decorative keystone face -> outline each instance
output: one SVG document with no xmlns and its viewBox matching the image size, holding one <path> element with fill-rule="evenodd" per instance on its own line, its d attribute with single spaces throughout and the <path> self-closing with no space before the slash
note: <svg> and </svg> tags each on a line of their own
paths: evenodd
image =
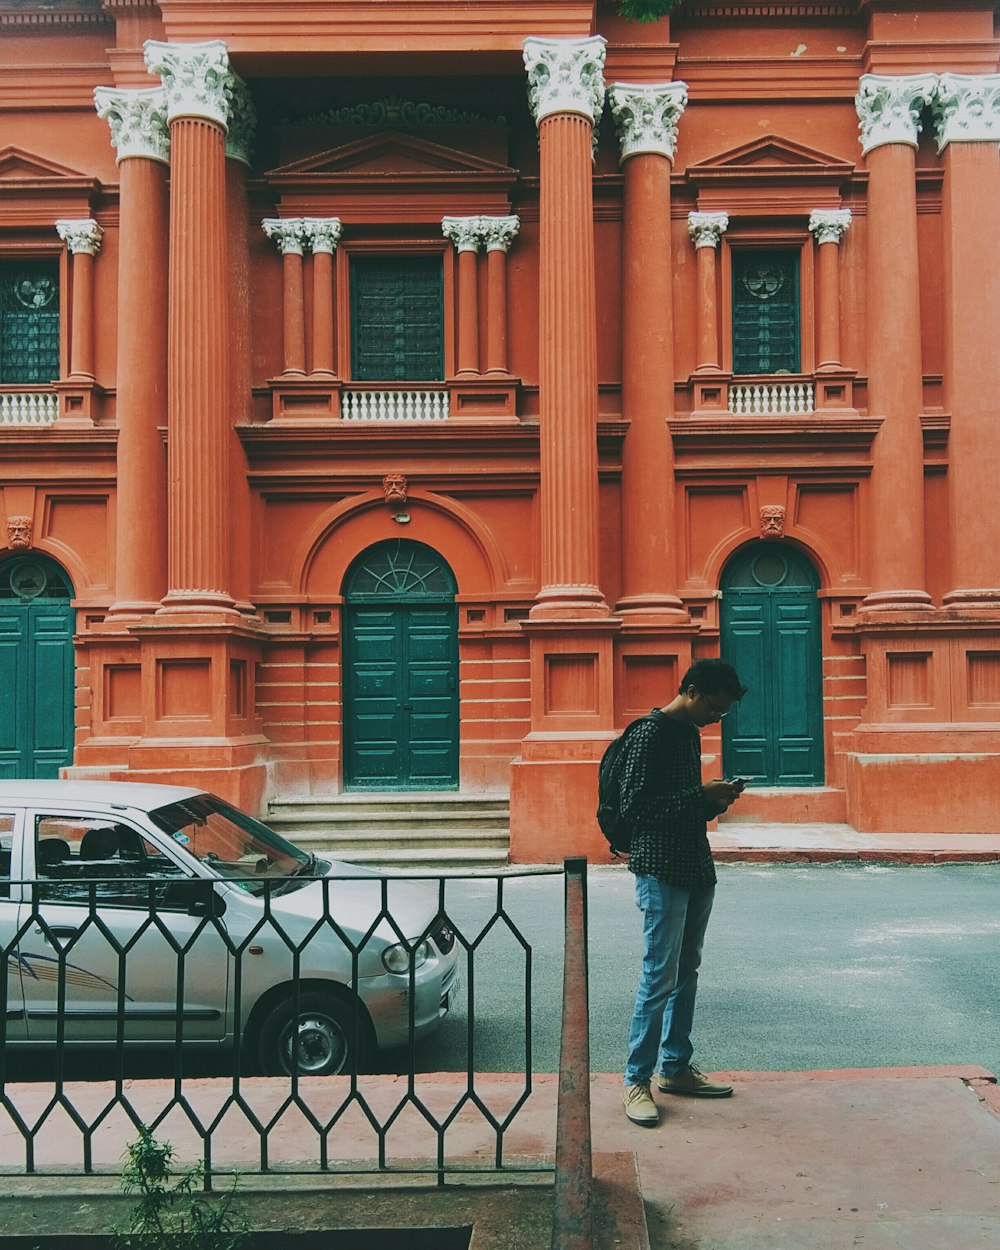
<svg viewBox="0 0 1000 1250">
<path fill-rule="evenodd" d="M 342 233 L 342 223 L 340 219 L 334 218 L 310 218 L 303 220 L 305 238 L 310 243 L 313 253 L 334 253 Z"/>
<path fill-rule="evenodd" d="M 765 505 L 760 508 L 759 519 L 760 531 L 763 538 L 782 538 L 784 534 L 786 515 L 786 508 L 782 505 Z"/>
<path fill-rule="evenodd" d="M 236 160 L 248 166 L 251 164 L 253 145 L 257 121 L 256 111 L 247 84 L 235 74 L 230 74 L 226 91 L 229 107 L 229 118 L 225 152 L 227 158 Z"/>
<path fill-rule="evenodd" d="M 723 212 L 690 212 L 688 216 L 688 224 L 689 234 L 696 248 L 707 247 L 716 248 L 719 244 L 722 235 L 728 227 L 729 221 L 728 214 Z"/>
<path fill-rule="evenodd" d="M 586 116 L 595 128 L 603 111 L 605 95 L 603 72 L 606 54 L 606 42 L 601 35 L 581 40 L 556 40 L 529 38 L 524 41 L 523 57 L 528 79 L 529 104 L 537 125 L 550 115 L 560 113 L 574 113 Z"/>
<path fill-rule="evenodd" d="M 303 255 L 308 236 L 305 219 L 264 219 L 261 226 L 268 238 L 276 240 L 281 254 Z"/>
<path fill-rule="evenodd" d="M 103 234 L 103 230 L 94 219 L 81 219 L 77 220 L 56 220 L 55 227 L 58 235 L 67 245 L 72 254 L 84 253 L 94 256 L 100 251 Z"/>
<path fill-rule="evenodd" d="M 839 209 L 837 210 L 814 210 L 809 217 L 808 229 L 813 233 L 818 244 L 831 243 L 839 244 L 850 224 L 852 219 L 851 209 Z"/>
<path fill-rule="evenodd" d="M 100 87 L 94 90 L 95 105 L 98 116 L 107 120 L 111 131 L 111 141 L 116 150 L 118 163 L 127 158 L 139 157 L 169 164 L 170 145 L 166 95 L 162 87 L 132 90 Z"/>
<path fill-rule="evenodd" d="M 408 496 L 408 481 L 403 473 L 394 472 L 385 474 L 383 481 L 383 489 L 385 501 L 390 505 L 406 504 Z"/>
<path fill-rule="evenodd" d="M 480 217 L 482 236 L 487 251 L 500 251 L 507 252 L 511 243 L 518 232 L 520 223 L 518 215 L 497 217 Z"/>
<path fill-rule="evenodd" d="M 482 235 L 481 218 L 477 216 L 465 217 L 453 217 L 447 216 L 442 219 L 442 230 L 444 237 L 452 241 L 459 252 L 466 251 L 477 252 L 480 245 Z"/>
<path fill-rule="evenodd" d="M 892 143 L 901 143 L 917 147 L 921 111 L 933 102 L 937 85 L 937 77 L 933 74 L 900 76 L 866 74 L 861 76 L 858 94 L 855 101 L 858 114 L 862 150 L 865 154 L 879 146 Z"/>
<path fill-rule="evenodd" d="M 950 142 L 1000 142 L 1000 75 L 970 75 L 946 73 L 938 76 L 937 89 L 932 105 L 939 152 Z"/>
<path fill-rule="evenodd" d="M 26 515 L 11 515 L 7 520 L 8 543 L 10 548 L 16 550 L 30 549 L 32 542 L 33 521 L 31 517 Z"/>
<path fill-rule="evenodd" d="M 681 81 L 663 84 L 644 84 L 614 83 L 609 90 L 608 98 L 621 143 L 621 159 L 640 153 L 662 154 L 672 161 L 675 154 L 679 119 L 687 103 L 687 85 Z"/>
<path fill-rule="evenodd" d="M 184 44 L 148 40 L 144 46 L 145 63 L 149 72 L 160 74 L 167 97 L 168 122 L 183 117 L 196 117 L 214 121 L 224 129 L 228 129 L 230 107 L 231 75 L 227 45 L 221 40 Z"/>
</svg>

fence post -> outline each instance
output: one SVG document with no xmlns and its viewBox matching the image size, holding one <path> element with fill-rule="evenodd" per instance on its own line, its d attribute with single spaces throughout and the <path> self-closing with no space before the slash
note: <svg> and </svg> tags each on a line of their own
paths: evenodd
<svg viewBox="0 0 1000 1250">
<path fill-rule="evenodd" d="M 573 858 L 564 860 L 565 918 L 563 1000 L 557 1116 L 554 1205 L 551 1250 L 593 1250 L 592 1203 L 592 1140 L 591 1136 L 587 934 L 587 859 Z"/>
</svg>

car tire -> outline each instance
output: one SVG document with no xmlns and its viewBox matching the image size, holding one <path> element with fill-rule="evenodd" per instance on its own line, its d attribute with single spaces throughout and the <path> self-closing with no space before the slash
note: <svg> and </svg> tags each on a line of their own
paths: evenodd
<svg viewBox="0 0 1000 1250">
<path fill-rule="evenodd" d="M 363 1010 L 358 1020 L 358 1003 L 345 1001 L 331 994 L 315 991 L 304 991 L 297 1000 L 292 993 L 279 1001 L 263 1019 L 256 1040 L 256 1056 L 259 1069 L 263 1075 L 291 1075 L 293 1026 L 297 1019 L 299 1034 L 298 1071 L 299 1076 L 326 1076 L 361 1071 L 370 1054 L 369 1026 Z"/>
</svg>

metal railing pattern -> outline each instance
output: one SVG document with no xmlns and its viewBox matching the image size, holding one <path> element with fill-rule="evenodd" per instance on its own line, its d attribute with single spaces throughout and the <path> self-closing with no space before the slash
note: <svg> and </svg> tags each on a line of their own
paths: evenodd
<svg viewBox="0 0 1000 1250">
<path fill-rule="evenodd" d="M 113 928 L 102 892 L 110 878 L 79 879 L 68 886 L 11 881 L 11 887 L 27 884 L 16 930 L 0 948 L 7 975 L 3 980 L 0 1019 L 0 1136 L 8 1142 L 1 1168 L 36 1176 L 66 1173 L 66 1165 L 48 1166 L 39 1147 L 44 1133 L 75 1131 L 79 1150 L 78 1174 L 101 1174 L 94 1152 L 101 1133 L 122 1114 L 133 1127 L 175 1133 L 178 1119 L 197 1140 L 207 1184 L 235 1169 L 216 1160 L 220 1145 L 233 1134 L 232 1115 L 239 1114 L 244 1132 L 256 1135 L 258 1172 L 429 1173 L 444 1185 L 447 1175 L 468 1172 L 552 1172 L 551 1161 L 512 1161 L 505 1156 L 505 1135 L 532 1091 L 532 945 L 508 909 L 504 894 L 512 877 L 563 874 L 560 868 L 475 874 L 477 890 L 491 886 L 492 906 L 477 902 L 473 921 L 453 915 L 452 896 L 470 878 L 447 875 L 419 878 L 437 893 L 434 919 L 418 937 L 407 939 L 389 910 L 393 877 L 378 876 L 382 904 L 366 932 L 353 942 L 336 919 L 338 883 L 358 877 L 322 876 L 323 910 L 307 933 L 294 936 L 272 904 L 272 893 L 282 882 L 256 880 L 253 887 L 264 890 L 260 922 L 237 943 L 211 903 L 198 916 L 186 938 L 176 931 L 178 910 L 164 905 L 170 886 L 143 879 L 114 878 L 114 894 L 133 887 L 143 901 L 127 939 Z M 277 935 L 287 952 L 293 997 L 293 1018 L 298 1018 L 305 989 L 299 974 L 304 949 L 322 928 L 335 935 L 350 952 L 352 985 L 375 931 L 388 926 L 411 954 L 409 972 L 401 978 L 408 1004 L 407 1062 L 395 1070 L 406 1077 L 406 1090 L 390 1108 L 385 1098 L 385 1079 L 356 1070 L 334 1077 L 302 1076 L 298 1071 L 299 1034 L 292 1040 L 292 1072 L 277 1082 L 246 1075 L 239 1051 L 233 1051 L 232 1075 L 213 1083 L 216 1104 L 206 1110 L 205 1082 L 191 1076 L 191 1049 L 186 1045 L 184 1015 L 196 944 L 206 935 L 219 938 L 231 963 L 233 1028 L 239 1038 L 260 1026 L 259 1014 L 244 1018 L 242 995 L 248 952 L 263 935 Z M 421 1092 L 414 1024 L 416 1007 L 414 951 L 428 938 L 440 942 L 443 928 L 454 935 L 466 1003 L 465 1090 L 447 1106 Z M 104 1043 L 114 1053 L 111 1079 L 99 1085 L 104 1105 L 89 1111 L 73 1102 L 77 1079 L 66 1071 L 72 1064 L 66 999 L 83 974 L 72 956 L 87 934 L 102 938 L 117 967 L 115 1035 Z M 161 957 L 175 960 L 176 976 L 169 1081 L 138 1081 L 126 1073 L 126 1061 L 137 1044 L 126 1033 L 127 967 L 140 942 L 151 937 L 160 945 Z M 523 1072 L 514 1076 L 510 1106 L 493 1108 L 476 1089 L 477 1030 L 489 1027 L 488 1019 L 477 1019 L 478 961 L 486 945 L 497 937 L 507 949 L 502 964 L 506 999 L 523 1000 Z M 28 1086 L 9 1077 L 15 1049 L 6 1043 L 23 1021 L 27 1032 L 30 1004 L 12 998 L 13 973 L 24 969 L 22 946 L 29 935 L 43 938 L 55 955 L 47 975 L 54 980 L 53 1035 L 49 1040 L 53 1076 L 43 1082 L 45 1105 L 33 1114 L 17 1098 Z M 492 1137 L 492 1161 L 452 1157 L 448 1148 L 448 1129 L 472 1111 Z M 389 1134 L 412 1112 L 435 1140 L 434 1156 L 398 1157 L 389 1150 Z M 272 1139 L 279 1137 L 291 1114 L 310 1130 L 311 1158 L 272 1164 Z M 48 923 L 44 909 L 58 889 L 81 909 L 82 923 L 72 930 Z M 360 1124 L 370 1129 L 371 1155 L 337 1157 L 338 1131 L 353 1116 L 353 1142 Z M 366 1025 L 360 1011 L 350 1012 L 357 1051 Z M 10 1157 L 9 1143 L 19 1136 L 24 1146 L 21 1164 Z"/>
</svg>

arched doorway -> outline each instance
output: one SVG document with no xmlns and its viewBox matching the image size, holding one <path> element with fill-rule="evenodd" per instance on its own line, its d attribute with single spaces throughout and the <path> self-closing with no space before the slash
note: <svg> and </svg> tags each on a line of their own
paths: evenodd
<svg viewBox="0 0 1000 1250">
<path fill-rule="evenodd" d="M 73 590 L 67 575 L 53 560 L 34 554 L 6 559 L 0 566 L 0 778 L 55 778 L 72 760 L 74 728 L 74 667 L 73 640 L 75 613 L 71 605 Z"/>
<path fill-rule="evenodd" d="M 455 603 L 456 581 L 448 564 L 431 548 L 421 543 L 400 539 L 372 546 L 354 561 L 346 576 L 343 671 L 344 709 L 344 784 L 347 789 L 417 790 L 454 789 L 458 787 L 459 725 L 457 614 Z"/>
<path fill-rule="evenodd" d="M 805 556 L 793 548 L 777 542 L 758 542 L 742 549 L 729 562 L 722 577 L 721 630 L 721 655 L 736 667 L 749 691 L 723 723 L 723 763 L 726 776 L 747 776 L 758 785 L 807 786 L 824 784 L 821 626 L 816 571 Z"/>
</svg>

